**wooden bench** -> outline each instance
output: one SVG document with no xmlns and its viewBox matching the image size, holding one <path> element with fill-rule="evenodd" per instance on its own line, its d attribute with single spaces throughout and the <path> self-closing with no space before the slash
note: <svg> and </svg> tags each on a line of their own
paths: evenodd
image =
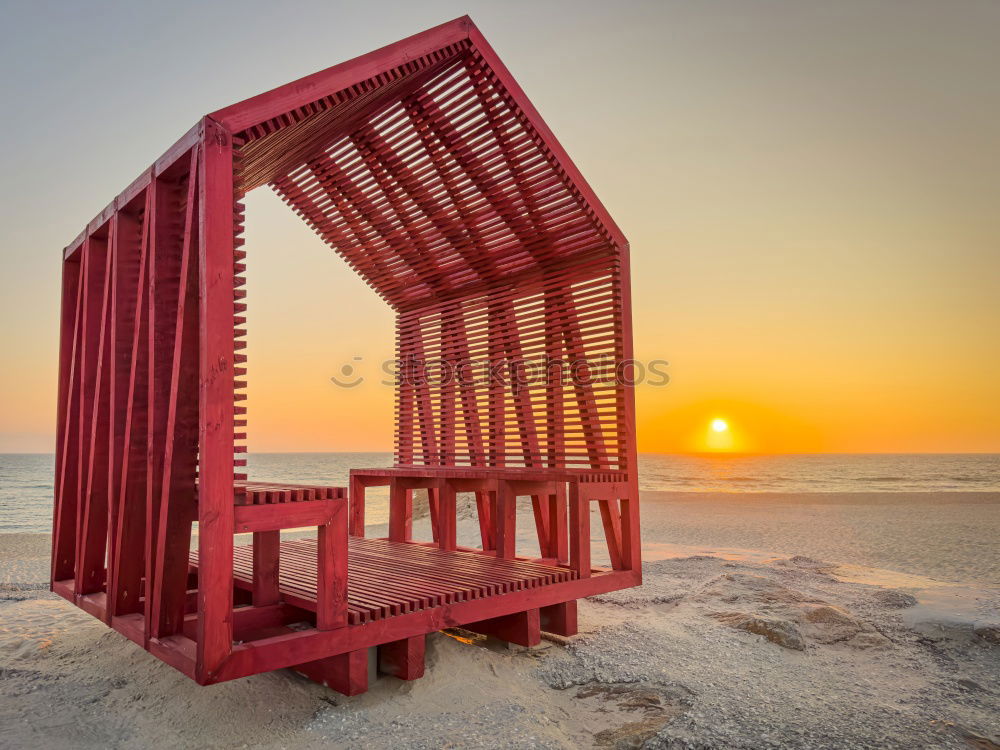
<svg viewBox="0 0 1000 750">
<path fill-rule="evenodd" d="M 627 475 L 623 472 L 556 468 L 396 466 L 387 468 L 353 469 L 350 473 L 350 535 L 361 537 L 365 535 L 366 487 L 389 486 L 389 540 L 404 542 L 412 541 L 412 490 L 423 489 L 427 491 L 434 543 L 442 549 L 458 549 L 456 493 L 475 492 L 482 551 L 506 559 L 515 559 L 516 497 L 530 496 L 540 551 L 539 560 L 550 564 L 567 565 L 582 578 L 591 574 L 589 503 L 594 500 L 599 504 L 612 569 L 625 570 L 638 568 L 638 528 L 633 528 L 620 503 L 638 502 L 632 496 Z"/>
</svg>

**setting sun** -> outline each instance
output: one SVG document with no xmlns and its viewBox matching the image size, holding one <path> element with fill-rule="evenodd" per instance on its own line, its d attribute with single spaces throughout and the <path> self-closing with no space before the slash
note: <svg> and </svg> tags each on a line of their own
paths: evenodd
<svg viewBox="0 0 1000 750">
<path fill-rule="evenodd" d="M 728 420 L 716 417 L 710 420 L 700 442 L 699 450 L 711 452 L 731 452 L 741 449 L 741 445 L 737 445 L 737 437 L 731 429 Z"/>
</svg>

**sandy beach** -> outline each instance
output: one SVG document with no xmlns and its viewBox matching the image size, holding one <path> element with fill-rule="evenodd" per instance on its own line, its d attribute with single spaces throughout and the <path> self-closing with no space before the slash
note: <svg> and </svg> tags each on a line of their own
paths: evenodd
<svg viewBox="0 0 1000 750">
<path fill-rule="evenodd" d="M 550 638 L 530 651 L 479 638 L 470 644 L 442 632 L 428 638 L 428 675 L 412 684 L 381 677 L 365 695 L 346 699 L 286 670 L 203 689 L 47 590 L 48 534 L 0 534 L 0 747 L 396 747 L 402 739 L 413 748 L 449 747 L 906 748 L 996 748 L 1000 742 L 1000 553 L 1000 493 L 725 494 L 648 492 L 643 495 L 644 586 L 581 602 L 581 634 L 571 639 Z"/>
</svg>

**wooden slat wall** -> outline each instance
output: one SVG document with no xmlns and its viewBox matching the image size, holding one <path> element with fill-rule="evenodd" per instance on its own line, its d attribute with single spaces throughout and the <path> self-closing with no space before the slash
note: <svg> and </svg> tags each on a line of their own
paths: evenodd
<svg viewBox="0 0 1000 750">
<path fill-rule="evenodd" d="M 621 304 L 618 275 L 614 263 L 596 262 L 549 273 L 530 286 L 516 284 L 450 303 L 442 303 L 400 315 L 396 331 L 401 373 L 397 397 L 397 458 L 399 465 L 543 467 L 624 470 L 626 440 L 619 430 L 624 404 L 620 386 L 615 381 L 615 364 L 621 360 L 622 344 L 619 319 Z"/>
<path fill-rule="evenodd" d="M 89 230 L 76 257 L 64 261 L 64 288 L 53 566 L 52 582 L 73 580 L 72 593 L 105 619 L 132 614 L 142 615 L 145 638 L 177 634 L 181 625 L 198 465 L 198 266 L 197 149 L 191 149 L 152 178 L 129 199 L 119 199 Z"/>
</svg>

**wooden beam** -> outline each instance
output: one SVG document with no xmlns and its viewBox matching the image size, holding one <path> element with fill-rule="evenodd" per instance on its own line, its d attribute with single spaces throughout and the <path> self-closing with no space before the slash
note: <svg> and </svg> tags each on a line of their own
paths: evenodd
<svg viewBox="0 0 1000 750">
<path fill-rule="evenodd" d="M 74 439 L 78 431 L 79 394 L 78 362 L 79 358 L 82 299 L 82 264 L 77 260 L 63 262 L 62 296 L 60 321 L 59 386 L 57 426 L 55 493 L 52 542 L 52 559 L 50 583 L 54 587 L 57 581 L 73 578 L 75 565 L 75 525 L 79 468 L 77 456 L 78 441 Z"/>
<path fill-rule="evenodd" d="M 319 526 L 317 540 L 317 628 L 323 630 L 342 627 L 347 624 L 348 610 L 348 524 L 346 503 L 338 502 L 333 507 L 333 513 L 328 523 Z"/>
<path fill-rule="evenodd" d="M 466 38 L 473 23 L 466 15 L 351 60 L 331 67 L 212 113 L 209 117 L 234 133 L 306 105 L 415 58 L 425 55 Z"/>
<path fill-rule="evenodd" d="M 198 319 L 197 198 L 198 151 L 197 147 L 190 152 L 177 277 L 178 289 L 174 310 L 171 315 L 174 330 L 167 351 L 170 370 L 164 437 L 165 442 L 161 486 L 152 490 L 160 493 L 155 565 L 150 596 L 152 602 L 151 636 L 160 638 L 180 632 L 183 622 L 185 592 L 192 523 L 196 517 L 196 489 L 198 442 L 198 403 L 197 399 L 199 330 Z"/>
<path fill-rule="evenodd" d="M 234 516 L 234 370 L 234 209 L 233 156 L 231 134 L 211 118 L 204 118 L 199 166 L 199 272 L 200 298 L 199 403 L 199 613 L 196 669 L 199 682 L 210 681 L 219 671 L 232 651 L 232 559 Z"/>
<path fill-rule="evenodd" d="M 461 626 L 467 630 L 492 636 L 525 647 L 530 647 L 538 645 L 541 639 L 540 632 L 540 612 L 538 608 L 533 608 L 525 611 L 471 623 Z"/>
<path fill-rule="evenodd" d="M 277 604 L 281 599 L 279 588 L 279 569 L 280 563 L 279 556 L 280 530 L 253 533 L 253 607 L 260 607 Z"/>
<path fill-rule="evenodd" d="M 310 679 L 319 683 L 346 696 L 353 696 L 366 692 L 368 688 L 368 649 L 358 649 L 342 654 L 295 665 L 292 668 Z"/>
<path fill-rule="evenodd" d="M 339 500 L 318 500 L 262 505 L 245 505 L 235 506 L 233 510 L 233 532 L 238 533 L 258 532 L 329 524 L 342 506 L 346 514 L 346 501 Z"/>
<path fill-rule="evenodd" d="M 378 647 L 378 668 L 381 673 L 399 678 L 403 680 L 414 680 L 422 677 L 425 671 L 425 648 L 426 636 L 420 635 L 383 644 Z"/>
<path fill-rule="evenodd" d="M 578 613 L 577 600 L 541 607 L 540 611 L 540 626 L 543 631 L 566 637 L 578 634 Z"/>
<path fill-rule="evenodd" d="M 148 329 L 149 255 L 152 226 L 152 188 L 145 193 L 141 224 L 134 221 L 126 225 L 124 215 L 118 221 L 120 261 L 126 261 L 125 226 L 129 226 L 135 246 L 130 243 L 132 273 L 122 275 L 116 288 L 116 306 L 123 318 L 128 317 L 121 332 L 123 351 L 120 387 L 117 367 L 115 379 L 116 409 L 124 408 L 123 434 L 120 449 L 120 474 L 114 501 L 117 505 L 112 545 L 113 549 L 108 585 L 108 609 L 113 623 L 115 618 L 140 612 L 140 588 L 145 570 L 145 526 L 148 477 L 146 473 L 148 352 L 147 339 Z M 119 386 L 123 402 L 118 403 Z M 140 632 L 145 633 L 145 622 Z"/>
</svg>

